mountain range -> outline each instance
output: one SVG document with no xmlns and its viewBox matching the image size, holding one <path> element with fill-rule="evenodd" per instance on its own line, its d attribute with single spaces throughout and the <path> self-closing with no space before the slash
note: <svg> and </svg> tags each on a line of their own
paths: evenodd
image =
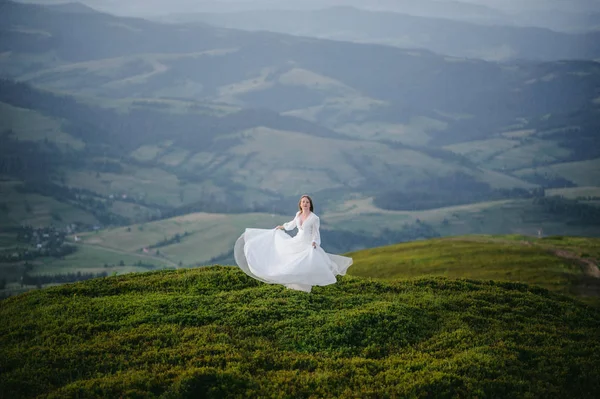
<svg viewBox="0 0 600 399">
<path fill-rule="evenodd" d="M 512 198 L 523 190 L 600 185 L 592 171 L 600 156 L 597 133 L 600 78 L 599 63 L 589 60 L 491 62 L 438 54 L 427 50 L 309 38 L 270 32 L 253 32 L 215 27 L 204 23 L 171 24 L 105 14 L 79 6 L 46 7 L 4 1 L 0 3 L 0 72 L 4 79 L 0 93 L 3 138 L 2 165 L 10 184 L 40 179 L 51 186 L 29 183 L 26 189 L 82 206 L 67 189 L 82 190 L 101 204 L 118 195 L 135 202 L 136 209 L 109 201 L 111 217 L 102 219 L 112 224 L 195 211 L 283 211 L 281 205 L 307 190 L 326 199 L 332 209 L 351 198 L 375 198 L 378 205 L 398 209 L 397 198 L 412 204 L 425 196 L 438 206 Z M 415 193 L 415 198 L 406 200 L 406 193 Z"/>
<path fill-rule="evenodd" d="M 452 56 L 484 59 L 492 61 L 505 61 L 515 59 L 551 60 L 570 59 L 596 59 L 600 57 L 600 31 L 577 33 L 566 33 L 553 31 L 546 28 L 513 26 L 500 24 L 488 25 L 437 17 L 437 18 L 385 11 L 371 11 L 345 6 L 315 10 L 255 10 L 239 12 L 217 13 L 187 13 L 171 15 L 159 20 L 170 22 L 190 22 L 197 21 L 209 23 L 220 27 L 258 31 L 268 31 L 353 42 L 386 44 L 404 48 L 421 48 Z"/>
</svg>

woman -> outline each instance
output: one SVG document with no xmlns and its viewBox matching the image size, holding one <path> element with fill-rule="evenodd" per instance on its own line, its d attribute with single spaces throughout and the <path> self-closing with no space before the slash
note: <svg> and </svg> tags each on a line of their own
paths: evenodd
<svg viewBox="0 0 600 399">
<path fill-rule="evenodd" d="M 307 195 L 303 195 L 300 199 L 298 204 L 299 210 L 293 220 L 273 229 L 258 229 L 248 228 L 238 239 L 234 248 L 234 255 L 236 262 L 241 269 L 250 276 L 261 281 L 272 284 L 281 284 L 291 289 L 310 292 L 313 285 L 323 286 L 337 282 L 335 275 L 344 275 L 352 262 L 352 258 L 326 253 L 320 246 L 320 218 L 313 213 L 314 209 L 312 199 Z M 298 227 L 298 232 L 293 238 L 282 230 L 292 230 Z"/>
</svg>

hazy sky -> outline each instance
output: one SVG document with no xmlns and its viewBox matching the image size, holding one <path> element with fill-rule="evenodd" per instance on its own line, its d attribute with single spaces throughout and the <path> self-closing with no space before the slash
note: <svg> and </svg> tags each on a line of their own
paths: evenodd
<svg viewBox="0 0 600 399">
<path fill-rule="evenodd" d="M 157 13 L 161 14 L 191 11 L 202 11 L 204 3 L 209 3 L 233 6 L 235 4 L 245 8 L 263 8 L 270 6 L 280 6 L 294 8 L 315 8 L 336 5 L 350 4 L 356 6 L 378 3 L 379 7 L 387 5 L 391 6 L 412 1 L 410 0 L 372 0 L 368 1 L 348 0 L 172 0 L 168 1 L 162 0 L 81 0 L 79 1 L 94 8 L 119 13 L 149 14 Z M 540 10 L 587 11 L 591 10 L 600 11 L 600 0 L 461 0 L 461 2 L 488 6 L 505 11 L 520 11 L 536 9 Z M 62 3 L 77 0 L 18 0 L 25 2 L 45 4 Z M 456 2 L 456 0 L 436 0 L 446 2 Z M 412 0 L 417 3 L 421 0 Z"/>
</svg>

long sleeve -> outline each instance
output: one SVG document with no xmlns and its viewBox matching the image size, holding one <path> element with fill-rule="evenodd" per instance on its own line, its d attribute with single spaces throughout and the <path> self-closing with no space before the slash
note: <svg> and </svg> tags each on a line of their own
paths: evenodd
<svg viewBox="0 0 600 399">
<path fill-rule="evenodd" d="M 296 222 L 298 214 L 297 213 L 293 220 L 283 224 L 283 226 L 286 231 L 292 230 L 297 227 L 297 222 Z"/>
<path fill-rule="evenodd" d="M 314 242 L 319 246 L 321 245 L 320 230 L 319 232 L 320 226 L 320 221 L 319 217 L 315 215 L 315 220 L 312 227 L 312 242 Z"/>
</svg>

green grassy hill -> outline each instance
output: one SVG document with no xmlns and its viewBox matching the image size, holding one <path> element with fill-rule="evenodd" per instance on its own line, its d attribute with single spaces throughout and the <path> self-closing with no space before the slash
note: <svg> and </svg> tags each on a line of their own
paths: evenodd
<svg viewBox="0 0 600 399">
<path fill-rule="evenodd" d="M 100 279 L 32 292 L 0 301 L 0 396 L 13 398 L 132 397 L 144 398 L 301 397 L 562 397 L 595 398 L 600 387 L 600 311 L 570 298 L 521 284 L 435 278 L 388 282 L 346 276 L 333 286 L 314 288 L 312 295 L 254 281 L 234 267 L 210 267 L 201 269 L 155 272 Z"/>
<path fill-rule="evenodd" d="M 581 298 L 593 303 L 599 303 L 600 287 L 600 272 L 597 267 L 600 256 L 600 239 L 594 238 L 556 236 L 538 239 L 531 237 L 515 235 L 511 236 L 474 236 L 452 237 L 399 244 L 349 253 L 355 262 L 349 271 L 351 275 L 389 280 L 419 277 L 441 277 L 523 282 Z"/>
</svg>

